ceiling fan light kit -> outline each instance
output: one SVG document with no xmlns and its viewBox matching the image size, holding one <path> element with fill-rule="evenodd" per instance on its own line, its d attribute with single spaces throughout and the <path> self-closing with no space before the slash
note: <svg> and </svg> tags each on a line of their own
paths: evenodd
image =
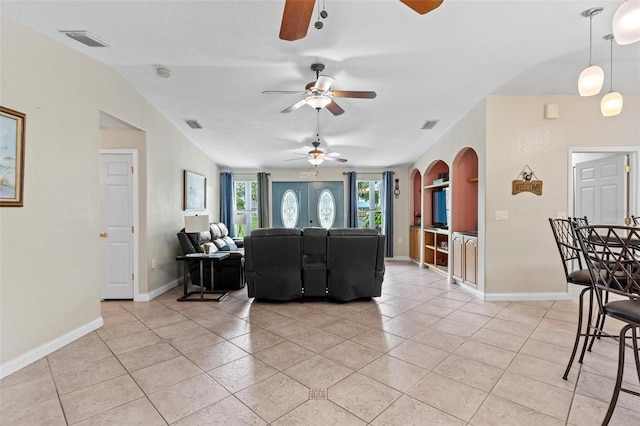
<svg viewBox="0 0 640 426">
<path fill-rule="evenodd" d="M 631 44 L 640 41 L 640 0 L 626 0 L 617 8 L 612 22 L 613 32 L 617 44 L 622 45 Z"/>
<path fill-rule="evenodd" d="M 306 103 L 316 109 L 321 109 L 325 107 L 330 103 L 332 102 L 331 98 L 325 95 L 315 95 L 313 96 L 307 97 L 305 100 Z"/>
<path fill-rule="evenodd" d="M 589 50 L 589 66 L 582 71 L 578 80 L 578 89 L 580 96 L 592 96 L 597 95 L 601 91 L 604 80 L 604 72 L 601 67 L 592 64 L 592 21 L 594 16 L 602 12 L 604 8 L 598 7 L 586 10 L 581 13 L 583 17 L 588 17 L 590 21 Z"/>
</svg>

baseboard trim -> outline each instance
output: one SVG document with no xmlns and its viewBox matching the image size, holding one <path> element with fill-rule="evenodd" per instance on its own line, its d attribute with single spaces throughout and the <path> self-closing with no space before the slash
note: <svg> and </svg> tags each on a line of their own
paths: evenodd
<svg viewBox="0 0 640 426">
<path fill-rule="evenodd" d="M 134 301 L 139 302 L 150 301 L 157 297 L 174 288 L 180 284 L 182 284 L 182 278 L 179 278 L 172 281 L 157 289 L 150 291 L 152 292 L 140 294 L 134 298 Z"/>
<path fill-rule="evenodd" d="M 542 292 L 538 293 L 484 293 L 484 300 L 489 301 L 530 301 L 553 300 L 571 300 L 570 294 L 566 292 Z"/>
<path fill-rule="evenodd" d="M 0 365 L 0 379 L 5 377 L 50 354 L 66 345 L 99 328 L 103 325 L 103 319 L 100 317 L 69 332 L 53 340 L 27 352 L 7 362 Z"/>
<path fill-rule="evenodd" d="M 385 257 L 385 261 L 406 261 L 413 260 L 407 256 L 395 256 L 393 257 Z"/>
</svg>

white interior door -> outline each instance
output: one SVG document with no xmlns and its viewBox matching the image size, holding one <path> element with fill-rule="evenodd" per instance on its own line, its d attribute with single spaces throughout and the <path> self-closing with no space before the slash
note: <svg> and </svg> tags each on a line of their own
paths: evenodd
<svg viewBox="0 0 640 426">
<path fill-rule="evenodd" d="M 605 158 L 577 163 L 575 170 L 575 217 L 587 216 L 590 224 L 619 225 L 624 225 L 626 206 L 627 182 L 625 168 L 628 162 L 628 154 L 619 154 Z"/>
<path fill-rule="evenodd" d="M 134 156 L 129 153 L 100 153 L 101 214 L 100 225 L 101 233 L 101 291 L 102 299 L 134 299 L 134 205 L 133 198 L 134 188 L 133 171 Z"/>
</svg>

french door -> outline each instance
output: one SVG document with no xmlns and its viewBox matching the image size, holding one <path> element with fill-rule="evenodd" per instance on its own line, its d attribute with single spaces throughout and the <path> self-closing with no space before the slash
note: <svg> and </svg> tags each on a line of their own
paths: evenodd
<svg viewBox="0 0 640 426">
<path fill-rule="evenodd" d="M 344 183 L 340 181 L 335 182 L 330 181 L 326 182 L 273 182 L 272 187 L 273 194 L 272 201 L 272 223 L 274 227 L 299 228 L 309 227 L 338 228 L 344 227 Z"/>
</svg>

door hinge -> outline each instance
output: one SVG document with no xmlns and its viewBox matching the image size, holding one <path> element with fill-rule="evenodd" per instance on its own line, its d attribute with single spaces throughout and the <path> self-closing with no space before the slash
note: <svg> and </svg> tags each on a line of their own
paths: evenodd
<svg viewBox="0 0 640 426">
<path fill-rule="evenodd" d="M 135 280 L 135 277 L 133 273 L 132 274 L 132 282 L 136 281 Z"/>
<path fill-rule="evenodd" d="M 133 225 L 131 228 L 131 233 L 134 233 L 135 232 L 134 227 Z"/>
<path fill-rule="evenodd" d="M 632 166 L 630 165 L 626 165 L 625 167 L 625 171 L 626 173 L 630 173 L 632 169 Z"/>
<path fill-rule="evenodd" d="M 132 165 L 131 170 L 131 174 L 134 174 L 134 168 Z"/>
</svg>

